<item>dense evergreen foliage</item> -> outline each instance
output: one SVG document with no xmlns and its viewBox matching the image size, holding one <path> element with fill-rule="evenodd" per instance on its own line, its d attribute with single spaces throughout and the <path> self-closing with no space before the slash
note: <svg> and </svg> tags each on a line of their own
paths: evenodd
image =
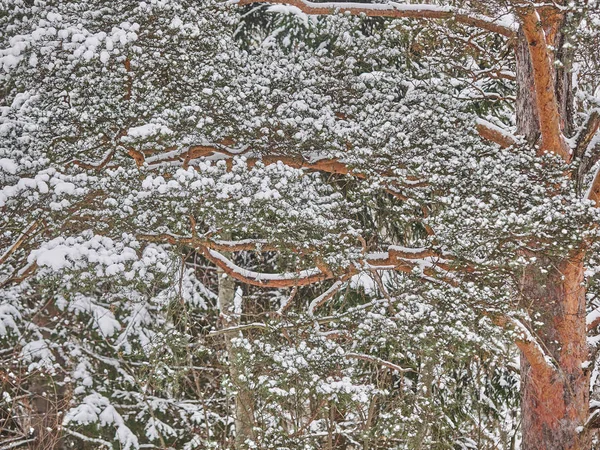
<svg viewBox="0 0 600 450">
<path fill-rule="evenodd" d="M 252 431 L 242 447 L 268 449 L 512 449 L 520 446 L 518 341 L 535 342 L 537 316 L 520 298 L 520 279 L 536 257 L 529 252 L 532 246 L 552 261 L 586 244 L 589 311 L 597 308 L 597 208 L 583 193 L 592 185 L 600 144 L 596 135 L 580 157 L 568 163 L 550 154 L 539 156 L 536 145 L 515 134 L 515 63 L 510 39 L 455 22 L 376 18 L 346 15 L 308 16 L 292 5 L 243 6 L 214 0 L 78 1 L 0 0 L 0 384 L 0 445 L 36 448 L 195 448 L 234 448 L 236 404 L 242 391 L 251 400 Z M 599 106 L 598 58 L 583 50 L 569 55 L 580 76 L 573 103 L 576 121 L 569 137 L 574 144 Z M 569 34 L 569 46 L 585 49 L 598 43 L 599 11 L 588 3 L 584 22 Z M 496 18 L 509 29 L 517 29 L 509 6 L 493 2 L 483 7 L 464 2 L 460 6 Z M 512 140 L 504 147 L 482 139 L 476 129 L 482 123 Z M 236 278 L 235 297 L 223 304 L 223 277 Z"/>
</svg>

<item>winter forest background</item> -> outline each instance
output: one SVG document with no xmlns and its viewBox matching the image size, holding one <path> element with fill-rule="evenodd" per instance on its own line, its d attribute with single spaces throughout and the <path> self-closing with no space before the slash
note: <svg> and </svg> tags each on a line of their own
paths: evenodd
<svg viewBox="0 0 600 450">
<path fill-rule="evenodd" d="M 600 5 L 596 0 L 540 3 L 512 0 L 405 3 L 324 4 L 287 0 L 274 4 L 213 0 L 0 0 L 0 448 L 61 449 L 595 449 L 600 401 L 597 349 L 600 318 L 598 236 L 600 185 Z"/>
</svg>

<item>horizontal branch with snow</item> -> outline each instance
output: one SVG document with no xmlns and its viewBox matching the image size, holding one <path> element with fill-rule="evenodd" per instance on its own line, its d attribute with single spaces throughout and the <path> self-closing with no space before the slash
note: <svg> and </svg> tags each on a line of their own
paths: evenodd
<svg viewBox="0 0 600 450">
<path fill-rule="evenodd" d="M 174 245 L 184 245 L 192 247 L 231 277 L 243 283 L 256 286 L 275 288 L 280 288 L 304 286 L 332 279 L 345 280 L 365 269 L 386 270 L 407 273 L 420 274 L 424 279 L 433 280 L 454 284 L 450 272 L 457 270 L 451 265 L 454 259 L 451 255 L 424 248 L 413 248 L 398 246 L 389 246 L 387 251 L 383 252 L 365 254 L 361 259 L 353 262 L 346 267 L 334 269 L 321 264 L 317 267 L 296 272 L 280 273 L 276 274 L 257 272 L 242 268 L 223 255 L 223 253 L 245 251 L 274 251 L 276 247 L 261 240 L 222 241 L 196 236 L 178 236 L 170 234 L 144 234 L 137 237 L 143 241 L 168 243 Z"/>
<path fill-rule="evenodd" d="M 518 143 L 516 137 L 507 131 L 483 119 L 478 119 L 476 123 L 476 128 L 480 136 L 487 140 L 488 140 L 497 144 L 503 148 L 508 148 Z"/>
<path fill-rule="evenodd" d="M 346 2 L 337 2 L 317 3 L 306 0 L 237 0 L 237 4 L 241 6 L 256 3 L 269 3 L 287 5 L 295 7 L 304 13 L 310 15 L 328 15 L 336 12 L 375 17 L 428 19 L 449 19 L 467 25 L 472 26 L 510 38 L 515 37 L 515 31 L 513 27 L 492 18 L 458 9 L 451 6 L 442 6 L 426 4 L 408 4 L 392 2 L 382 4 L 374 3 L 370 4 Z"/>
</svg>

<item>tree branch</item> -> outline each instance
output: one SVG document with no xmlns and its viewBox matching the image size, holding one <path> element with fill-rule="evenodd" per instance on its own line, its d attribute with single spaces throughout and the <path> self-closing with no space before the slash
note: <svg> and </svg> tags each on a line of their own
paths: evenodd
<svg viewBox="0 0 600 450">
<path fill-rule="evenodd" d="M 586 317 L 586 321 L 587 331 L 590 331 L 597 327 L 600 323 L 600 308 L 597 308 L 589 313 Z"/>
<path fill-rule="evenodd" d="M 22 268 L 17 270 L 8 278 L 0 282 L 0 289 L 13 283 L 17 284 L 23 281 L 36 271 L 38 267 L 36 262 L 33 262 Z"/>
<path fill-rule="evenodd" d="M 292 290 L 290 294 L 286 300 L 280 307 L 276 312 L 277 315 L 281 316 L 290 308 L 295 297 L 298 291 L 298 287 L 296 286 L 292 288 Z"/>
<path fill-rule="evenodd" d="M 309 316 L 314 317 L 314 313 L 315 309 L 321 306 L 335 295 L 344 285 L 345 281 L 351 277 L 350 275 L 346 275 L 341 279 L 337 281 L 328 289 L 324 293 L 313 299 L 308 308 L 308 312 Z"/>
<path fill-rule="evenodd" d="M 214 250 L 222 252 L 237 252 L 246 251 L 267 252 L 280 250 L 279 248 L 269 243 L 265 240 L 257 239 L 245 239 L 236 241 L 216 240 L 211 240 L 204 236 L 181 236 L 165 233 L 160 234 L 146 234 L 138 235 L 138 239 L 149 242 L 166 243 L 173 245 L 186 245 L 191 247 L 202 246 L 206 246 Z M 300 253 L 300 251 L 295 251 L 295 248 L 290 250 Z"/>
<path fill-rule="evenodd" d="M 510 323 L 516 330 L 519 335 L 514 342 L 521 351 L 533 369 L 540 373 L 544 373 L 549 376 L 555 373 L 555 367 L 550 358 L 526 326 L 518 320 L 513 318 L 508 318 Z"/>
<path fill-rule="evenodd" d="M 72 161 L 72 163 L 87 170 L 100 170 L 107 166 L 112 159 L 115 153 L 114 149 L 110 149 L 112 150 L 108 150 L 100 161 L 95 163 L 84 162 L 76 159 Z"/>
<path fill-rule="evenodd" d="M 337 11 L 354 15 L 363 15 L 374 17 L 432 19 L 450 19 L 463 24 L 479 28 L 511 38 L 515 37 L 515 31 L 510 27 L 500 24 L 492 18 L 459 10 L 449 6 L 443 6 L 424 4 L 403 4 L 392 2 L 385 4 L 374 4 L 337 2 L 317 3 L 306 0 L 237 0 L 240 6 L 256 3 L 269 3 L 289 5 L 296 7 L 306 14 L 313 15 L 330 15 Z"/>
<path fill-rule="evenodd" d="M 302 270 L 292 274 L 292 272 L 276 274 L 257 272 L 245 269 L 237 265 L 220 253 L 203 246 L 197 246 L 196 249 L 206 258 L 213 263 L 229 276 L 243 283 L 256 286 L 274 288 L 283 288 L 297 286 L 304 286 L 327 280 L 331 277 L 317 268 Z"/>
<path fill-rule="evenodd" d="M 497 144 L 503 148 L 507 148 L 516 144 L 517 140 L 513 135 L 503 130 L 499 127 L 487 121 L 482 119 L 478 119 L 477 122 L 476 128 L 481 137 Z"/>
<path fill-rule="evenodd" d="M 3 264 L 10 256 L 13 253 L 20 248 L 21 245 L 28 240 L 38 227 L 40 225 L 40 221 L 34 221 L 27 229 L 23 234 L 21 234 L 14 244 L 3 254 L 0 257 L 0 264 Z"/>
<path fill-rule="evenodd" d="M 600 127 L 600 109 L 595 109 L 590 113 L 588 118 L 577 137 L 573 158 L 584 157 L 589 146 Z"/>
<path fill-rule="evenodd" d="M 129 153 L 135 160 L 137 165 L 140 166 L 145 163 L 151 166 L 172 162 L 181 162 L 184 169 L 188 168 L 191 161 L 201 158 L 213 161 L 225 160 L 228 168 L 232 169 L 232 158 L 243 156 L 249 168 L 260 162 L 265 165 L 276 164 L 280 162 L 292 168 L 318 171 L 331 174 L 350 176 L 357 179 L 363 180 L 367 179 L 367 175 L 350 167 L 345 163 L 336 158 L 322 158 L 314 160 L 308 160 L 300 155 L 258 155 L 252 152 L 248 146 L 240 148 L 231 148 L 226 145 L 235 144 L 227 138 L 226 143 L 191 146 L 186 151 L 175 150 L 145 158 L 144 153 L 130 149 Z M 407 176 L 403 182 L 395 179 L 385 180 L 381 184 L 386 193 L 404 202 L 409 201 L 409 197 L 402 192 L 403 189 L 411 189 L 427 187 L 429 183 L 414 176 Z M 425 219 L 429 214 L 429 210 L 426 205 L 418 204 Z M 430 226 L 424 225 L 428 236 L 434 234 Z M 388 173 L 379 174 L 383 177 L 392 176 L 392 172 Z"/>
<path fill-rule="evenodd" d="M 276 164 L 280 162 L 292 168 L 318 171 L 331 174 L 346 175 L 363 180 L 367 179 L 367 175 L 350 167 L 345 163 L 336 158 L 322 158 L 311 161 L 304 158 L 300 155 L 256 155 L 247 147 L 240 149 L 232 149 L 218 144 L 216 145 L 205 145 L 193 146 L 185 151 L 174 151 L 150 157 L 140 162 L 140 155 L 143 159 L 143 154 L 137 151 L 135 155 L 130 152 L 140 166 L 145 162 L 151 166 L 176 161 L 181 161 L 184 169 L 188 167 L 192 160 L 203 158 L 210 160 L 225 160 L 227 165 L 231 168 L 233 158 L 237 156 L 245 156 L 248 167 L 253 167 L 259 162 L 265 165 Z M 402 201 L 408 201 L 409 197 L 402 193 L 400 189 L 414 189 L 428 186 L 427 182 L 409 175 L 405 181 L 392 180 L 382 186 L 387 193 Z M 426 217 L 428 213 L 426 206 L 420 207 Z M 381 175 L 385 177 L 386 173 Z"/>
<path fill-rule="evenodd" d="M 573 158 L 579 160 L 574 168 L 576 177 L 577 187 L 581 186 L 587 173 L 593 168 L 600 158 L 600 142 L 594 145 L 594 138 L 600 127 L 600 111 L 596 109 L 590 113 L 588 119 L 580 131 L 577 136 Z M 586 198 L 597 201 L 597 198 L 591 199 L 588 195 L 592 193 L 597 197 L 600 186 L 598 186 L 599 181 L 597 180 L 598 174 L 596 174 L 593 181 L 590 189 Z"/>
<path fill-rule="evenodd" d="M 263 155 L 257 155 L 251 152 L 248 148 L 232 150 L 222 146 L 192 146 L 185 154 L 184 169 L 193 159 L 204 158 L 224 159 L 229 160 L 236 156 L 246 156 L 246 161 L 249 167 L 253 167 L 259 162 L 265 165 L 276 164 L 280 162 L 293 168 L 311 170 L 340 175 L 348 175 L 360 179 L 367 179 L 365 174 L 350 167 L 345 163 L 337 158 L 322 158 L 311 160 L 306 159 L 300 155 L 283 155 L 279 154 Z M 412 188 L 428 186 L 426 182 L 419 180 L 415 177 L 408 177 L 406 184 L 402 184 L 401 187 L 408 187 Z M 393 190 L 392 194 L 398 196 L 397 192 Z M 383 176 L 389 175 L 384 173 Z"/>
<path fill-rule="evenodd" d="M 196 246 L 199 252 L 230 276 L 243 283 L 262 287 L 281 288 L 300 286 L 304 286 L 335 278 L 346 280 L 359 273 L 362 268 L 367 268 L 379 270 L 391 270 L 406 273 L 413 273 L 415 268 L 419 269 L 423 278 L 432 281 L 444 282 L 453 285 L 457 283 L 446 273 L 454 270 L 450 265 L 448 259 L 439 256 L 432 251 L 422 252 L 403 251 L 393 247 L 387 252 L 367 254 L 364 258 L 334 272 L 329 267 L 318 267 L 293 273 L 274 274 L 254 272 L 240 267 L 216 251 L 204 245 Z"/>
<path fill-rule="evenodd" d="M 238 266 L 232 261 L 219 252 L 259 251 L 276 251 L 281 249 L 262 240 L 220 241 L 197 236 L 178 236 L 170 234 L 162 234 L 150 235 L 138 235 L 138 239 L 151 242 L 161 242 L 173 245 L 186 245 L 191 246 L 231 277 L 243 283 L 261 287 L 280 288 L 303 286 L 331 279 L 340 279 L 344 281 L 357 274 L 363 269 L 388 270 L 406 273 L 412 273 L 417 268 L 425 280 L 447 283 L 453 285 L 457 284 L 448 273 L 460 270 L 452 266 L 454 259 L 451 255 L 424 248 L 412 248 L 390 245 L 387 252 L 365 254 L 363 258 L 335 271 L 322 263 L 315 268 L 292 273 L 271 274 L 251 271 Z M 291 248 L 290 250 L 299 254 L 308 253 L 311 249 L 297 249 Z M 469 266 L 465 271 L 471 271 Z"/>
<path fill-rule="evenodd" d="M 249 323 L 251 324 L 246 324 L 234 326 L 213 331 L 209 332 L 208 335 L 210 337 L 220 336 L 221 335 L 235 333 L 246 330 L 251 329 L 268 329 L 268 326 L 262 323 Z"/>
<path fill-rule="evenodd" d="M 600 167 L 597 168 L 593 178 L 592 184 L 591 184 L 589 189 L 586 194 L 586 198 L 594 202 L 598 208 L 600 205 Z"/>
</svg>

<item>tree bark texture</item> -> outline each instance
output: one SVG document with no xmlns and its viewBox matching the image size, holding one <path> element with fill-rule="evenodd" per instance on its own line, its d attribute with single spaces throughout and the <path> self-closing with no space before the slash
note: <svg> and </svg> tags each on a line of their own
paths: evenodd
<svg viewBox="0 0 600 450">
<path fill-rule="evenodd" d="M 245 382 L 239 378 L 243 375 L 242 364 L 239 352 L 234 345 L 233 340 L 240 334 L 234 333 L 224 333 L 225 345 L 229 361 L 229 370 L 231 379 L 236 389 L 236 394 L 234 399 L 235 429 L 235 448 L 238 450 L 245 448 L 245 444 L 247 440 L 254 440 L 255 437 L 253 428 L 254 424 L 254 401 L 252 393 L 247 387 Z M 222 319 L 222 324 L 224 328 L 232 327 L 239 324 L 239 318 L 235 313 L 234 309 L 235 289 L 235 280 L 225 274 L 222 270 L 218 270 L 218 301 Z M 224 256 L 231 258 L 230 253 Z"/>
<path fill-rule="evenodd" d="M 547 355 L 550 364 L 536 364 L 521 355 L 521 398 L 523 450 L 587 450 L 591 448 L 591 438 L 584 426 L 588 417 L 590 377 L 586 364 L 590 356 L 587 342 L 583 252 L 576 252 L 565 258 L 552 258 L 539 253 L 532 252 L 526 256 L 535 256 L 535 261 L 524 270 L 521 282 L 521 305 L 529 310 L 534 323 L 532 332 Z M 540 105 L 537 98 L 531 46 L 537 44 L 527 39 L 524 32 L 520 29 L 516 46 L 517 78 L 517 132 L 525 137 L 530 144 L 540 144 L 541 130 L 548 127 L 540 113 L 547 105 Z M 557 69 L 554 60 L 555 56 L 550 51 L 551 73 L 558 112 L 560 116 L 560 131 L 567 136 L 571 133 L 573 109 L 572 75 L 568 66 Z M 536 24 L 543 27 L 547 45 L 556 48 L 557 58 L 564 58 L 564 19 L 558 15 L 550 16 L 540 13 L 541 23 Z M 561 156 L 560 149 L 548 149 Z"/>
<path fill-rule="evenodd" d="M 584 426 L 588 416 L 590 376 L 585 364 L 589 357 L 586 335 L 585 289 L 583 285 L 583 263 L 581 255 L 575 255 L 571 258 L 558 261 L 536 254 L 536 263 L 525 270 L 522 283 L 522 297 L 531 311 L 535 322 L 541 324 L 534 328 L 534 333 L 555 367 L 532 365 L 525 357 L 521 356 L 521 369 L 523 450 L 561 449 L 580 450 L 591 448 L 590 440 Z"/>
</svg>

